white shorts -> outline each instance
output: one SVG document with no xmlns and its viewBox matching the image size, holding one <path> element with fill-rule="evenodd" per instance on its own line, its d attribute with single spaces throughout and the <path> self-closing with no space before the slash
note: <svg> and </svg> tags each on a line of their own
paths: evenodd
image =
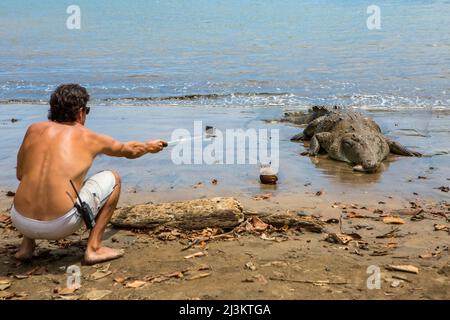
<svg viewBox="0 0 450 320">
<path fill-rule="evenodd" d="M 32 239 L 39 239 L 56 240 L 64 238 L 76 232 L 82 226 L 84 222 L 81 216 L 75 207 L 62 216 L 54 220 L 44 221 L 32 219 L 23 216 L 17 212 L 13 204 L 10 212 L 13 225 L 26 237 Z M 116 182 L 115 175 L 110 171 L 101 171 L 86 180 L 80 192 L 80 198 L 89 205 L 95 217 L 109 198 L 116 186 Z"/>
</svg>

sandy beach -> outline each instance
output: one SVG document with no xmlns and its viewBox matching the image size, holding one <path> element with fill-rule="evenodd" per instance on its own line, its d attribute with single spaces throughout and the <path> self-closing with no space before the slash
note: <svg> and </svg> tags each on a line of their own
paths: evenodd
<svg viewBox="0 0 450 320">
<path fill-rule="evenodd" d="M 355 203 L 322 203 L 313 209 L 303 208 L 307 212 L 321 212 L 329 216 L 342 217 L 340 225 L 327 218 L 326 233 L 313 233 L 303 230 L 292 229 L 258 233 L 244 233 L 221 239 L 201 242 L 184 250 L 192 240 L 221 231 L 211 229 L 189 232 L 173 229 L 166 229 L 154 231 L 108 228 L 105 237 L 105 245 L 126 249 L 126 256 L 121 259 L 93 266 L 86 266 L 81 263 L 88 234 L 83 232 L 61 241 L 39 241 L 37 251 L 31 263 L 22 264 L 14 259 L 13 255 L 20 242 L 19 235 L 10 225 L 2 224 L 0 241 L 1 259 L 0 269 L 1 279 L 11 285 L 0 295 L 7 299 L 246 299 L 356 299 L 448 299 L 450 270 L 448 242 L 448 219 L 449 205 L 418 201 L 408 206 L 399 206 L 387 199 L 374 206 L 368 205 L 372 201 Z M 65 291 L 68 267 L 74 265 L 81 268 L 81 288 L 75 291 Z M 326 239 L 329 233 L 342 233 L 361 235 L 361 240 L 345 244 L 331 243 Z M 274 201 L 268 200 L 255 201 L 247 200 L 249 209 L 283 211 Z M 374 266 L 381 271 L 379 289 L 368 289 L 368 268 Z M 384 224 L 383 215 L 400 212 L 401 225 Z M 413 268 L 413 273 L 389 270 L 389 266 L 408 266 Z M 125 196 L 124 202 L 147 201 L 154 198 L 144 196 L 139 200 Z M 313 196 L 305 196 L 305 203 L 314 203 Z M 443 227 L 447 229 L 439 230 L 436 225 Z"/>
<path fill-rule="evenodd" d="M 280 162 L 279 183 L 275 186 L 260 185 L 258 167 L 254 165 L 174 165 L 170 160 L 170 151 L 132 161 L 102 157 L 96 161 L 91 171 L 114 169 L 121 173 L 124 185 L 119 206 L 226 196 L 236 197 L 248 211 L 299 212 L 317 217 L 326 223 L 325 233 L 315 233 L 295 229 L 237 233 L 228 238 L 203 242 L 183 251 L 187 243 L 202 233 L 225 232 L 230 230 L 205 230 L 192 233 L 176 230 L 123 230 L 110 227 L 105 234 L 105 244 L 126 249 L 126 258 L 95 266 L 83 266 L 81 260 L 87 233 L 56 242 L 40 241 L 36 257 L 29 265 L 14 261 L 13 254 L 20 242 L 19 235 L 7 221 L 8 211 L 13 198 L 6 196 L 7 191 L 15 191 L 17 183 L 14 179 L 15 153 L 27 126 L 32 122 L 45 119 L 46 106 L 6 105 L 0 111 L 2 139 L 1 143 L 0 174 L 1 180 L 0 211 L 4 220 L 0 230 L 0 276 L 11 284 L 6 290 L 0 292 L 1 297 L 17 299 L 86 299 L 96 290 L 107 290 L 104 299 L 281 299 L 446 299 L 450 298 L 448 232 L 450 213 L 448 188 L 450 181 L 448 112 L 433 110 L 362 111 L 376 120 L 385 134 L 426 155 L 421 158 L 390 156 L 379 172 L 372 174 L 356 173 L 346 164 L 329 159 L 322 155 L 315 158 L 300 155 L 305 149 L 303 145 L 288 140 L 302 129 L 293 126 L 264 120 L 280 118 L 285 110 L 278 108 L 204 108 L 167 106 L 155 107 L 115 107 L 94 106 L 88 127 L 123 140 L 157 138 L 169 139 L 173 128 L 192 129 L 194 119 L 219 128 L 275 128 L 280 130 Z M 60 294 L 67 277 L 66 268 L 72 264 L 81 267 L 82 287 L 74 293 Z M 368 266 L 378 266 L 382 274 L 381 289 L 367 289 Z M 327 238 L 333 233 L 358 234 L 361 239 L 347 243 L 331 243 Z M 418 268 L 418 274 L 388 270 L 388 266 L 408 265 Z M 391 224 L 384 219 L 389 216 L 401 218 L 401 224 Z M 184 257 L 197 252 L 205 254 L 188 260 Z M 132 287 L 134 281 L 143 281 L 138 288 Z M 257 196 L 265 195 L 261 201 Z"/>
</svg>

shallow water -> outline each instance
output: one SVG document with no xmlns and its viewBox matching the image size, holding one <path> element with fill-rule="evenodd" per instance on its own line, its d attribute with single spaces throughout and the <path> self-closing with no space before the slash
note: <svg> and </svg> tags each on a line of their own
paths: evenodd
<svg viewBox="0 0 450 320">
<path fill-rule="evenodd" d="M 282 197 L 301 197 L 305 192 L 314 193 L 322 189 L 333 199 L 371 197 L 375 195 L 394 195 L 413 200 L 418 195 L 436 200 L 448 199 L 448 194 L 433 188 L 450 185 L 450 136 L 449 127 L 450 115 L 446 112 L 408 111 L 386 112 L 367 112 L 381 127 L 384 133 L 402 143 L 427 155 L 421 158 L 391 156 L 384 164 L 381 170 L 374 174 L 355 173 L 347 164 L 328 159 L 322 156 L 315 159 L 299 155 L 304 149 L 303 145 L 289 141 L 290 137 L 299 132 L 300 128 L 277 123 L 267 124 L 262 120 L 280 117 L 282 112 L 278 107 L 249 109 L 241 108 L 209 107 L 200 109 L 193 107 L 103 107 L 92 108 L 87 125 L 91 129 L 111 135 L 120 140 L 144 140 L 158 138 L 169 140 L 174 129 L 183 128 L 193 132 L 194 121 L 202 120 L 203 125 L 211 125 L 220 130 L 235 128 L 263 128 L 280 129 L 280 155 L 279 184 L 275 187 L 259 185 L 259 166 L 253 164 L 231 165 L 176 165 L 171 161 L 171 148 L 157 154 L 151 154 L 135 160 L 101 157 L 96 160 L 90 173 L 105 169 L 117 169 L 123 177 L 124 191 L 134 190 L 146 193 L 154 192 L 154 196 L 168 200 L 217 195 L 250 196 L 266 192 L 271 192 Z M 28 125 L 35 121 L 45 120 L 47 107 L 28 105 L 8 105 L 0 108 L 0 151 L 0 189 L 16 188 L 15 169 L 16 153 Z M 212 178 L 219 180 L 216 186 L 211 185 Z M 20 121 L 13 123 L 9 119 L 13 116 Z M 192 187 L 199 182 L 204 184 L 196 188 Z M 423 175 L 428 179 L 417 179 Z M 204 142 L 205 147 L 210 142 Z"/>
</svg>

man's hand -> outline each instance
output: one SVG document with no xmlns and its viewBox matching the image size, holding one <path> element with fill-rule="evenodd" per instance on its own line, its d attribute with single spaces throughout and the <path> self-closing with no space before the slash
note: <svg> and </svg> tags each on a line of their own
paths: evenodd
<svg viewBox="0 0 450 320">
<path fill-rule="evenodd" d="M 147 152 L 153 153 L 157 153 L 161 151 L 161 150 L 169 144 L 166 141 L 162 140 L 153 140 L 146 143 Z"/>
</svg>

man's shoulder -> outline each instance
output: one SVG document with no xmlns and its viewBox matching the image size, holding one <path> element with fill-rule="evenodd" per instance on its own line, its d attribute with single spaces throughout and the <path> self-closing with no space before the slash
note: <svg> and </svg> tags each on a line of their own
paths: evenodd
<svg viewBox="0 0 450 320">
<path fill-rule="evenodd" d="M 38 131 L 40 131 L 50 126 L 51 124 L 51 123 L 47 121 L 42 121 L 44 122 L 39 122 L 33 123 L 28 127 L 27 131 L 28 133 L 32 133 Z"/>
<path fill-rule="evenodd" d="M 53 128 L 51 127 L 62 129 L 61 124 L 55 122 L 49 121 L 45 121 L 41 122 L 37 122 L 32 124 L 28 127 L 28 133 L 32 133 L 39 132 L 46 129 Z M 90 138 L 92 138 L 97 135 L 99 134 L 83 126 L 67 126 L 66 129 L 70 130 L 79 134 L 84 135 Z"/>
<path fill-rule="evenodd" d="M 80 139 L 84 141 L 87 144 L 95 148 L 97 148 L 99 144 L 102 144 L 104 140 L 104 135 L 86 127 L 82 126 L 81 126 L 77 128 L 79 130 L 79 134 L 81 135 Z"/>
<path fill-rule="evenodd" d="M 82 134 L 87 138 L 91 140 L 94 139 L 96 139 L 100 134 L 91 129 L 88 128 L 84 126 L 79 126 L 77 128 L 81 134 Z"/>
</svg>

